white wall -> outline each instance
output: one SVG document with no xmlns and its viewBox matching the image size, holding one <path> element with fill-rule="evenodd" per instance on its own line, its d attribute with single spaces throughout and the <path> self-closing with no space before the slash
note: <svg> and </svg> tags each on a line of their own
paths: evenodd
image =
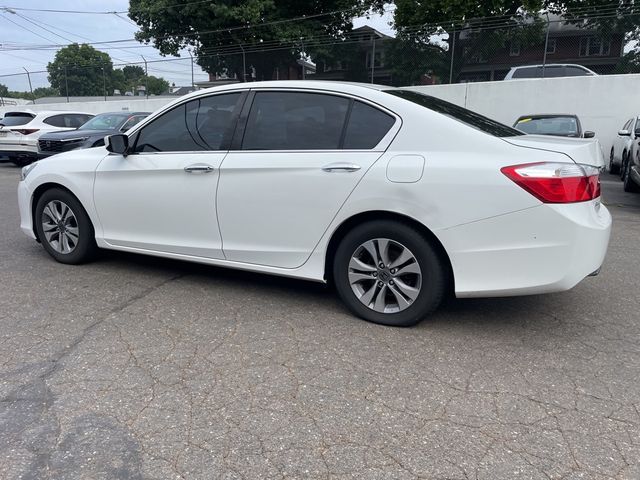
<svg viewBox="0 0 640 480">
<path fill-rule="evenodd" d="M 628 75 L 578 77 L 503 81 L 445 85 L 406 87 L 455 103 L 511 126 L 520 115 L 544 113 L 570 113 L 578 115 L 584 130 L 593 130 L 601 143 L 607 160 L 612 143 L 618 131 L 629 118 L 640 114 L 640 74 Z"/>
<path fill-rule="evenodd" d="M 152 97 L 150 98 L 135 98 L 111 101 L 93 101 L 62 103 L 32 104 L 18 106 L 8 106 L 0 107 L 0 114 L 17 108 L 22 109 L 27 109 L 35 111 L 47 111 L 51 110 L 60 111 L 77 111 L 97 114 L 98 113 L 125 111 L 145 111 L 152 112 L 172 101 L 178 97 Z"/>
</svg>

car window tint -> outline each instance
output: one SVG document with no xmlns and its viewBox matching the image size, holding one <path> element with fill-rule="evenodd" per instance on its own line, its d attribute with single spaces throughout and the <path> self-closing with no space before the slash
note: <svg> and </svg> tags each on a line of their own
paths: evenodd
<svg viewBox="0 0 640 480">
<path fill-rule="evenodd" d="M 124 132 L 128 130 L 137 124 L 147 116 L 135 116 L 130 118 L 123 124 L 123 126 L 119 129 Z"/>
<path fill-rule="evenodd" d="M 78 128 L 84 124 L 88 119 L 87 115 L 69 114 L 64 116 L 63 121 L 65 127 L 70 128 Z"/>
<path fill-rule="evenodd" d="M 561 77 L 564 76 L 564 67 L 562 66 L 547 66 L 544 70 L 544 77 L 547 78 Z M 542 71 L 542 69 L 540 66 L 540 70 Z"/>
<path fill-rule="evenodd" d="M 53 126 L 62 128 L 66 126 L 65 124 L 63 115 L 54 115 L 43 120 L 43 123 Z"/>
<path fill-rule="evenodd" d="M 568 76 L 586 76 L 591 75 L 587 71 L 579 67 L 575 66 L 566 66 L 565 69 L 565 75 Z"/>
<path fill-rule="evenodd" d="M 515 129 L 472 111 L 435 97 L 408 90 L 394 89 L 396 90 L 384 90 L 384 92 L 404 99 L 463 123 L 468 126 L 497 137 L 506 137 L 523 135 L 523 133 Z"/>
<path fill-rule="evenodd" d="M 519 68 L 514 71 L 512 78 L 537 78 L 542 76 L 540 67 L 528 67 L 526 68 Z"/>
<path fill-rule="evenodd" d="M 390 129 L 395 122 L 395 118 L 390 115 L 362 102 L 355 101 L 348 122 L 346 130 L 343 148 L 348 149 L 370 149 L 375 147 Z"/>
<path fill-rule="evenodd" d="M 518 122 L 517 127 L 520 130 L 528 134 L 551 135 L 560 136 L 575 137 L 579 137 L 577 118 L 570 116 L 552 116 L 550 117 L 538 117 L 523 119 Z"/>
<path fill-rule="evenodd" d="M 221 150 L 225 134 L 232 126 L 232 114 L 240 100 L 241 92 L 229 94 L 218 95 L 200 99 L 196 99 L 178 106 L 163 114 L 141 130 L 136 143 L 135 152 L 189 151 Z"/>
<path fill-rule="evenodd" d="M 34 115 L 28 113 L 12 112 L 8 112 L 0 121 L 0 125 L 7 126 L 16 126 L 25 125 L 33 120 Z"/>
<path fill-rule="evenodd" d="M 349 103 L 347 98 L 324 94 L 293 92 L 258 92 L 251 107 L 242 144 L 243 150 L 295 150 L 338 149 Z"/>
</svg>

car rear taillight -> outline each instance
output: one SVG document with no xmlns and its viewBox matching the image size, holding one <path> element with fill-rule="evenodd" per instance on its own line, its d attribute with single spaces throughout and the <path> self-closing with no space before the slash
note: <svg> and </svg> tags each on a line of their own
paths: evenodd
<svg viewBox="0 0 640 480">
<path fill-rule="evenodd" d="M 582 202 L 592 200 L 600 196 L 600 186 L 599 171 L 596 167 L 572 163 L 558 163 L 542 162 L 502 167 L 501 172 L 514 182 L 544 203 L 567 203 Z"/>
<path fill-rule="evenodd" d="M 40 130 L 38 129 L 11 129 L 12 131 L 20 133 L 24 135 L 28 135 L 36 132 Z"/>
</svg>

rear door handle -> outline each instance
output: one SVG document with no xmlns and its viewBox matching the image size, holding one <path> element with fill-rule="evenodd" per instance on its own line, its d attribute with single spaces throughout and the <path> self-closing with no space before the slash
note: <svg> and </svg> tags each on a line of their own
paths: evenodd
<svg viewBox="0 0 640 480">
<path fill-rule="evenodd" d="M 186 167 L 184 167 L 184 171 L 188 173 L 208 173 L 214 171 L 214 167 L 211 166 L 206 164 L 194 164 Z"/>
<path fill-rule="evenodd" d="M 322 170 L 326 172 L 353 172 L 357 171 L 362 168 L 358 165 L 350 163 L 346 163 L 336 162 L 338 163 L 333 163 L 323 166 Z"/>
</svg>

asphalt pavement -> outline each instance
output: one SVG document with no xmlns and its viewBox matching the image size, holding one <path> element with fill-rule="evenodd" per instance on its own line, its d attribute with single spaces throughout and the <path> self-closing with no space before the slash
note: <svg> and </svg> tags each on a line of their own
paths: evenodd
<svg viewBox="0 0 640 480">
<path fill-rule="evenodd" d="M 612 240 L 601 274 L 562 294 L 501 299 L 453 300 L 414 329 L 380 327 L 351 317 L 331 290 L 318 284 L 119 253 L 105 253 L 98 261 L 81 267 L 58 264 L 19 230 L 16 191 L 19 169 L 0 163 L 0 479 L 277 479 L 281 478 L 444 479 L 640 479 L 640 313 L 638 307 L 640 280 L 640 195 L 626 194 L 616 177 L 604 176 L 603 197 L 614 217 Z"/>
</svg>

